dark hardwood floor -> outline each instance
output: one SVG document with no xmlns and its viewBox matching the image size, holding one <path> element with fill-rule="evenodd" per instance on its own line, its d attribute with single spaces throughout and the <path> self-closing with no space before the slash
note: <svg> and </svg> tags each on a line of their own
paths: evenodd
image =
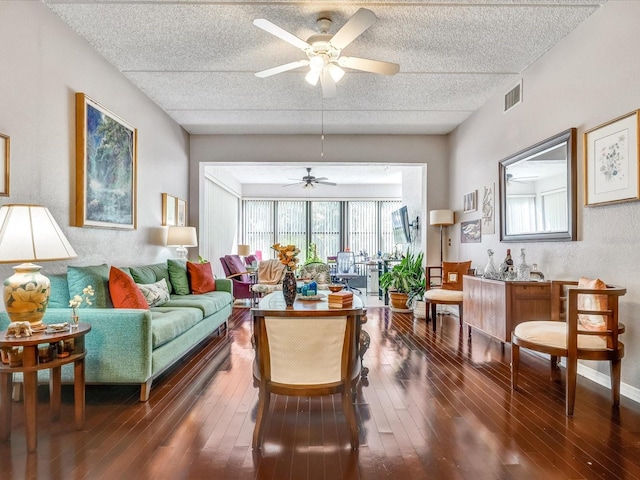
<svg viewBox="0 0 640 480">
<path fill-rule="evenodd" d="M 521 391 L 512 394 L 509 381 L 509 347 L 476 332 L 468 343 L 466 326 L 462 335 L 456 317 L 440 316 L 437 334 L 407 314 L 396 314 L 379 307 L 371 307 L 365 328 L 371 335 L 371 346 L 364 359 L 370 369 L 368 380 L 358 387 L 357 404 L 360 416 L 360 451 L 352 452 L 339 396 L 316 399 L 275 397 L 262 453 L 252 452 L 251 445 L 258 391 L 252 384 L 249 310 L 235 308 L 226 338 L 211 338 L 183 363 L 155 381 L 148 403 L 139 403 L 137 386 L 87 386 L 87 420 L 83 432 L 74 431 L 72 387 L 64 385 L 61 421 L 49 422 L 47 386 L 40 386 L 38 451 L 26 454 L 22 405 L 14 404 L 13 437 L 0 445 L 0 479 L 275 479 L 515 479 L 640 478 L 640 405 L 623 398 L 620 410 L 612 410 L 608 390 L 580 377 L 575 417 L 564 417 L 564 387 L 548 382 L 548 363 L 523 351 Z"/>
</svg>

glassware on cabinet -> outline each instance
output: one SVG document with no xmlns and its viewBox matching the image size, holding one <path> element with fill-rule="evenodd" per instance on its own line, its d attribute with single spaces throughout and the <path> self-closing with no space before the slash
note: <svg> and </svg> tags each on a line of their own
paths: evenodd
<svg viewBox="0 0 640 480">
<path fill-rule="evenodd" d="M 484 277 L 490 279 L 499 279 L 498 271 L 495 265 L 493 257 L 494 253 L 492 249 L 487 250 L 488 257 L 488 261 L 484 271 Z"/>
<path fill-rule="evenodd" d="M 520 261 L 518 265 L 516 270 L 517 276 L 517 281 L 530 281 L 530 277 L 531 267 L 526 263 L 525 250 L 523 247 L 520 254 Z"/>
</svg>

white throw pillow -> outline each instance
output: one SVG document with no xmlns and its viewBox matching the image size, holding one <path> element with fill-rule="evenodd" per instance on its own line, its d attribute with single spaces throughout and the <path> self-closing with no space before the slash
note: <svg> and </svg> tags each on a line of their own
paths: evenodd
<svg viewBox="0 0 640 480">
<path fill-rule="evenodd" d="M 170 300 L 169 290 L 165 279 L 163 278 L 159 281 L 152 284 L 139 284 L 137 285 L 144 297 L 150 307 L 160 306 Z"/>
</svg>

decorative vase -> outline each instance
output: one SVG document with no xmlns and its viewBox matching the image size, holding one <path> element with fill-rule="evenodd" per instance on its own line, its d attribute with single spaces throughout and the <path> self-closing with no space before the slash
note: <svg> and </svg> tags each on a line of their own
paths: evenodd
<svg viewBox="0 0 640 480">
<path fill-rule="evenodd" d="M 286 306 L 288 307 L 292 306 L 295 300 L 297 292 L 297 284 L 296 279 L 292 271 L 288 270 L 285 274 L 283 281 L 283 294 L 285 301 Z"/>
<path fill-rule="evenodd" d="M 42 320 L 49 300 L 50 284 L 49 279 L 40 273 L 41 266 L 31 263 L 26 263 L 13 267 L 15 273 L 4 281 L 4 300 L 7 314 L 12 322 L 28 321 L 34 331 L 40 330 L 47 327 L 42 324 Z"/>
</svg>

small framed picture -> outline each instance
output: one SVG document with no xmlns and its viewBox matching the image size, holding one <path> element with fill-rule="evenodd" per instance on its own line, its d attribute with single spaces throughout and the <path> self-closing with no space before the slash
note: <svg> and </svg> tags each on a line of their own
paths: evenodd
<svg viewBox="0 0 640 480">
<path fill-rule="evenodd" d="M 166 193 L 162 193 L 162 226 L 176 226 L 177 199 L 177 198 Z"/>
<path fill-rule="evenodd" d="M 9 196 L 9 177 L 10 155 L 10 137 L 6 135 L 0 134 L 0 196 Z"/>
<path fill-rule="evenodd" d="M 481 243 L 481 219 L 461 222 L 461 243 Z"/>
<path fill-rule="evenodd" d="M 473 212 L 477 210 L 477 190 L 464 194 L 464 213 Z"/>
<path fill-rule="evenodd" d="M 177 199 L 176 223 L 177 226 L 186 226 L 187 210 L 187 202 L 181 199 Z"/>
</svg>

